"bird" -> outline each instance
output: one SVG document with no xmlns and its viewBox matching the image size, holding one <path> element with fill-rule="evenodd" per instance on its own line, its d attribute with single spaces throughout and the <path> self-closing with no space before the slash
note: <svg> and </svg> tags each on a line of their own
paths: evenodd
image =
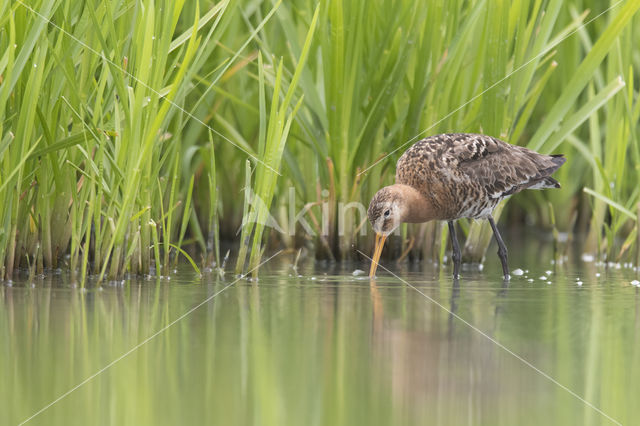
<svg viewBox="0 0 640 426">
<path fill-rule="evenodd" d="M 485 219 L 489 221 L 495 238 L 505 281 L 510 279 L 507 258 L 507 249 L 491 213 L 502 200 L 525 189 L 561 188 L 559 182 L 550 176 L 567 161 L 563 154 L 544 155 L 521 146 L 513 145 L 491 136 L 469 133 L 451 133 L 434 135 L 420 140 L 407 149 L 399 159 L 396 166 L 395 184 L 384 187 L 376 192 L 369 205 L 367 215 L 375 234 L 375 244 L 369 276 L 374 277 L 386 238 L 402 223 L 422 223 L 434 220 L 447 221 L 452 248 L 453 274 L 455 280 L 460 278 L 461 254 L 456 235 L 454 222 L 460 218 Z"/>
</svg>

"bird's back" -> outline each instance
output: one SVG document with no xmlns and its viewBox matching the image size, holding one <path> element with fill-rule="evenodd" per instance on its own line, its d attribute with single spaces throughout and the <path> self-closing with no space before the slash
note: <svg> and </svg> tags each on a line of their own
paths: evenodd
<svg viewBox="0 0 640 426">
<path fill-rule="evenodd" d="M 550 177 L 566 160 L 560 155 L 543 155 L 523 147 L 512 145 L 490 136 L 475 134 L 442 134 L 426 138 L 416 143 L 405 152 L 398 161 L 396 171 L 396 183 L 409 185 L 419 190 L 442 213 L 440 219 L 449 220 L 465 217 L 476 218 L 486 218 L 499 202 L 506 197 L 527 188 L 536 189 L 559 187 L 558 181 Z"/>
</svg>

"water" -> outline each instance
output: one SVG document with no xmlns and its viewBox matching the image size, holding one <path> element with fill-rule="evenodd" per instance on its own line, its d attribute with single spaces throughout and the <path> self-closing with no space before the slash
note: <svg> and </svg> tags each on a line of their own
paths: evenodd
<svg viewBox="0 0 640 426">
<path fill-rule="evenodd" d="M 500 278 L 499 261 L 491 251 L 484 271 L 467 271 L 457 287 L 446 270 L 387 264 L 401 279 L 384 272 L 373 286 L 366 277 L 351 275 L 354 269 L 369 270 L 366 264 L 335 267 L 307 262 L 296 275 L 291 269 L 292 256 L 281 255 L 266 266 L 259 284 L 209 275 L 199 282 L 187 268 L 170 280 L 129 281 L 121 285 L 105 285 L 84 290 L 70 287 L 63 277 L 0 287 L 0 424 L 17 424 L 44 409 L 26 424 L 36 425 L 165 425 L 188 424 L 255 425 L 528 424 L 637 424 L 640 420 L 640 300 L 639 288 L 630 284 L 636 277 L 632 269 L 607 269 L 578 259 L 555 269 L 540 247 L 511 247 L 511 267 L 524 270 L 507 285 Z"/>
</svg>

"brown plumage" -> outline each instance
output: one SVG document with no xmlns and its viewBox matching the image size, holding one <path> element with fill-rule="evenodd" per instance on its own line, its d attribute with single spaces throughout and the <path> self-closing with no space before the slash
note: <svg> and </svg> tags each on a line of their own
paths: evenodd
<svg viewBox="0 0 640 426">
<path fill-rule="evenodd" d="M 476 134 L 442 134 L 426 138 L 411 146 L 398 160 L 396 171 L 396 184 L 382 188 L 373 197 L 368 210 L 368 217 L 376 233 L 376 244 L 370 275 L 374 276 L 385 239 L 401 223 L 419 223 L 434 220 L 444 220 L 448 222 L 453 247 L 454 277 L 458 278 L 461 258 L 453 221 L 461 218 L 488 219 L 491 225 L 499 247 L 499 253 L 505 278 L 509 278 L 506 249 L 491 215 L 494 208 L 505 198 L 526 189 L 560 188 L 559 183 L 550 176 L 567 160 L 561 155 L 543 155 L 523 147 L 512 145 L 489 136 Z"/>
</svg>

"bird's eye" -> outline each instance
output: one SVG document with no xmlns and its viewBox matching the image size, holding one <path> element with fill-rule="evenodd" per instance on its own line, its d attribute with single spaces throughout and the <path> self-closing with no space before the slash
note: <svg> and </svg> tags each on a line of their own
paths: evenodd
<svg viewBox="0 0 640 426">
<path fill-rule="evenodd" d="M 384 213 L 384 217 L 387 218 L 390 216 L 390 210 L 385 210 Z"/>
</svg>

